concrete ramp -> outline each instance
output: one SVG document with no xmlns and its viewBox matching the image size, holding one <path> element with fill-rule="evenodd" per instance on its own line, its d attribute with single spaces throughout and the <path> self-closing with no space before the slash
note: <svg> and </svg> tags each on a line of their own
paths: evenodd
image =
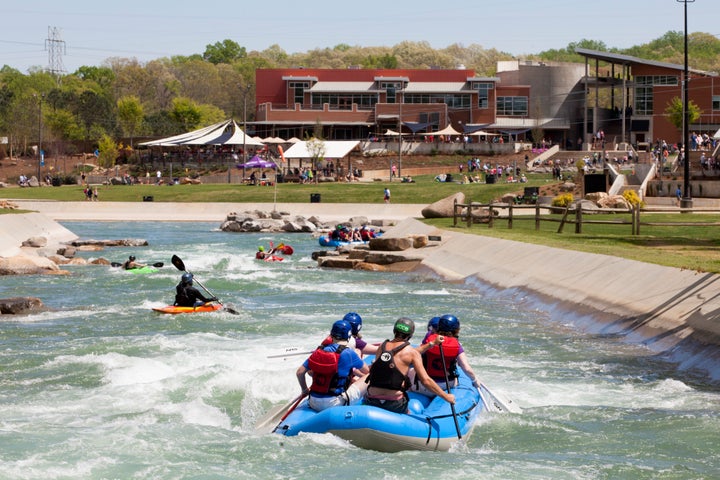
<svg viewBox="0 0 720 480">
<path fill-rule="evenodd" d="M 72 232 L 43 214 L 37 213 L 28 213 L 26 214 L 5 214 L 0 217 L 0 256 L 5 257 L 9 257 L 18 255 L 22 253 L 21 246 L 24 241 L 31 237 L 42 236 L 48 238 L 48 245 L 54 245 L 72 241 L 79 237 Z"/>
</svg>

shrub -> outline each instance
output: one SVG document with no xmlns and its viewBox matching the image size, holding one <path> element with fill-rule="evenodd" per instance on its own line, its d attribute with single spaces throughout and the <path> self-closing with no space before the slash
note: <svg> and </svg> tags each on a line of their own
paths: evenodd
<svg viewBox="0 0 720 480">
<path fill-rule="evenodd" d="M 632 190 L 626 190 L 622 195 L 625 200 L 629 203 L 634 206 L 638 206 L 642 208 L 645 207 L 645 202 L 640 199 L 636 191 Z"/>
<path fill-rule="evenodd" d="M 563 193 L 553 198 L 552 202 L 552 206 L 561 207 L 566 207 L 574 201 L 574 197 L 573 197 L 572 193 Z"/>
</svg>

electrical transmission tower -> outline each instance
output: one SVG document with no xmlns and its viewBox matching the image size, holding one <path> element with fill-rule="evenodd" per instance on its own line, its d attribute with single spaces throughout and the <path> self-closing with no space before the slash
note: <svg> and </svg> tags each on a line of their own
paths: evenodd
<svg viewBox="0 0 720 480">
<path fill-rule="evenodd" d="M 60 32 L 58 28 L 54 27 L 48 27 L 48 37 L 45 43 L 45 48 L 48 52 L 49 64 L 49 72 L 55 76 L 59 82 L 61 77 L 65 72 L 62 59 L 62 55 L 66 54 L 66 49 L 65 42 L 60 37 Z"/>
</svg>

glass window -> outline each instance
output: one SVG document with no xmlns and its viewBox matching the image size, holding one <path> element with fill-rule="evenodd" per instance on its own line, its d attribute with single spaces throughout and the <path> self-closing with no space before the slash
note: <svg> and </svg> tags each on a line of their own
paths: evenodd
<svg viewBox="0 0 720 480">
<path fill-rule="evenodd" d="M 528 97 L 524 96 L 506 96 L 504 97 L 497 97 L 497 115 L 508 116 L 527 116 L 529 111 L 528 104 Z"/>
<path fill-rule="evenodd" d="M 712 110 L 716 111 L 720 110 L 720 96 L 713 96 L 712 99 Z"/>
<path fill-rule="evenodd" d="M 493 83 L 474 83 L 472 87 L 478 91 L 478 108 L 483 109 L 489 108 L 489 93 L 493 88 Z"/>
<path fill-rule="evenodd" d="M 357 104 L 359 109 L 372 109 L 378 100 L 377 94 L 364 94 L 342 93 L 313 93 L 311 98 L 312 108 L 321 110 L 324 104 L 328 104 L 330 109 L 339 110 L 351 110 L 353 104 Z"/>
<path fill-rule="evenodd" d="M 635 104 L 634 113 L 641 115 L 649 115 L 653 114 L 653 86 L 677 86 L 679 81 L 679 77 L 670 75 L 660 75 L 656 76 L 639 76 L 635 77 L 635 83 L 639 85 L 635 89 Z"/>
<path fill-rule="evenodd" d="M 419 93 L 415 93 L 413 94 L 405 94 L 404 99 L 404 103 L 421 104 L 445 103 L 449 108 L 470 108 L 471 102 L 471 94 L 441 94 Z"/>
<path fill-rule="evenodd" d="M 309 88 L 310 86 L 309 82 L 289 82 L 289 86 L 292 91 L 293 89 L 293 99 L 294 103 L 298 103 L 302 104 L 304 101 L 304 94 L 305 90 Z"/>
</svg>

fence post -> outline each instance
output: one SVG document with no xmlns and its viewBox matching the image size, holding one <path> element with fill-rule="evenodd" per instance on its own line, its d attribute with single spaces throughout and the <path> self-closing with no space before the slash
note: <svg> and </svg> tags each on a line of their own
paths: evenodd
<svg viewBox="0 0 720 480">
<path fill-rule="evenodd" d="M 488 228 L 493 228 L 494 224 L 494 212 L 492 207 L 493 203 L 489 203 L 491 204 L 488 204 L 488 212 L 489 216 L 488 221 Z"/>
<path fill-rule="evenodd" d="M 508 210 L 508 229 L 512 229 L 513 223 L 513 203 L 509 203 Z"/>
<path fill-rule="evenodd" d="M 578 202 L 576 205 L 576 216 L 575 233 L 577 234 L 581 234 L 582 232 L 582 210 L 581 206 Z"/>
<path fill-rule="evenodd" d="M 636 235 L 640 235 L 640 205 L 636 205 L 634 208 L 634 220 L 633 218 L 634 226 L 634 234 Z"/>
<path fill-rule="evenodd" d="M 562 233 L 566 222 L 567 217 L 569 213 L 569 204 L 565 206 L 565 211 L 559 225 L 557 233 Z"/>
<path fill-rule="evenodd" d="M 473 204 L 471 199 L 468 199 L 467 204 L 467 226 L 469 230 L 472 226 L 473 220 L 472 214 Z"/>
<path fill-rule="evenodd" d="M 540 230 L 540 207 L 539 203 L 536 202 L 535 207 L 535 230 L 538 231 Z"/>
<path fill-rule="evenodd" d="M 457 226 L 457 199 L 456 197 L 453 201 L 453 225 L 454 227 Z"/>
</svg>

